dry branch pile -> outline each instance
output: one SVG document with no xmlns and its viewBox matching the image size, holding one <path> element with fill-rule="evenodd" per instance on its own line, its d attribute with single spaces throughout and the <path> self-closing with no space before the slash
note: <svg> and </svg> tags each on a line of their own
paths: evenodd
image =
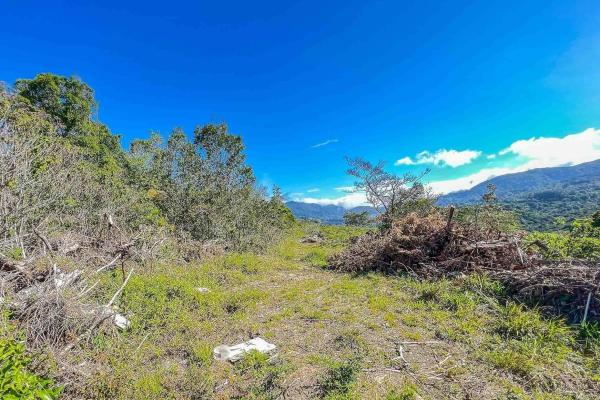
<svg viewBox="0 0 600 400">
<path fill-rule="evenodd" d="M 56 349 L 72 346 L 73 341 L 97 328 L 103 323 L 119 325 L 119 315 L 113 306 L 122 289 L 117 292 L 107 304 L 99 304 L 95 296 L 102 274 L 117 268 L 130 271 L 128 277 L 134 271 L 125 264 L 131 259 L 137 264 L 152 257 L 151 246 L 145 238 L 131 236 L 121 231 L 112 223 L 95 238 L 80 237 L 80 241 L 72 244 L 73 232 L 59 238 L 48 239 L 39 232 L 39 247 L 29 246 L 27 259 L 17 262 L 0 256 L 0 302 L 11 311 L 12 316 L 25 330 L 29 344 L 34 347 L 45 347 L 50 346 Z M 161 240 L 154 239 L 157 245 Z"/>
<path fill-rule="evenodd" d="M 423 217 L 411 215 L 394 222 L 390 230 L 368 233 L 358 238 L 344 251 L 331 257 L 329 261 L 330 267 L 337 270 L 356 273 L 375 271 L 392 274 L 408 273 L 420 278 L 436 278 L 474 272 L 486 273 L 493 278 L 501 281 L 512 294 L 522 301 L 540 306 L 547 311 L 568 315 L 571 320 L 581 320 L 589 295 L 590 299 L 588 319 L 600 319 L 600 294 L 597 290 L 600 279 L 600 266 L 596 263 L 560 263 L 543 261 L 533 250 L 524 247 L 521 234 L 508 234 L 467 224 L 452 224 L 452 211 L 448 218 L 436 213 Z"/>
</svg>

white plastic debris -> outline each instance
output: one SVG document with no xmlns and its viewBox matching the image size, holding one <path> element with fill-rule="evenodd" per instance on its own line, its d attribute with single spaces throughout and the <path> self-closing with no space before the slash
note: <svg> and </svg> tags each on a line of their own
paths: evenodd
<svg viewBox="0 0 600 400">
<path fill-rule="evenodd" d="M 276 345 L 270 343 L 259 337 L 258 337 L 245 342 L 232 346 L 222 345 L 215 347 L 213 351 L 214 358 L 221 361 L 238 361 L 243 357 L 245 353 L 254 350 L 264 353 L 268 353 L 276 349 Z"/>
<path fill-rule="evenodd" d="M 210 289 L 209 289 L 205 287 L 196 287 L 196 290 L 201 293 L 205 293 L 210 292 Z"/>
<path fill-rule="evenodd" d="M 119 328 L 121 329 L 125 329 L 129 328 L 130 324 L 130 322 L 126 317 L 121 314 L 117 313 L 115 313 L 113 319 L 114 324 Z"/>
<path fill-rule="evenodd" d="M 109 318 L 115 326 L 119 328 L 124 330 L 129 328 L 131 324 L 130 320 L 122 314 L 118 313 L 116 309 L 112 307 L 107 306 L 103 306 L 103 312 L 107 319 Z"/>
</svg>

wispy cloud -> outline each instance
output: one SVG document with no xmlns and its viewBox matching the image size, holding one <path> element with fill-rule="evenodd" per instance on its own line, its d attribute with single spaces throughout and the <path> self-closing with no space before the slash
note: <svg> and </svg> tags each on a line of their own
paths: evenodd
<svg viewBox="0 0 600 400">
<path fill-rule="evenodd" d="M 480 151 L 472 150 L 460 150 L 462 151 L 451 149 L 452 150 L 440 149 L 433 153 L 426 151 L 419 152 L 413 160 L 411 157 L 404 157 L 396 161 L 394 165 L 413 165 L 428 164 L 454 167 L 465 165 L 470 163 L 482 154 Z"/>
<path fill-rule="evenodd" d="M 318 192 L 321 190 L 318 188 L 311 188 L 307 190 L 307 193 L 313 193 Z"/>
<path fill-rule="evenodd" d="M 341 206 L 345 208 L 352 208 L 358 206 L 364 205 L 368 205 L 366 198 L 365 192 L 355 192 L 353 193 L 349 193 L 343 196 L 335 198 L 324 198 L 302 197 L 297 198 L 294 200 L 303 202 L 324 205 L 337 205 Z"/>
<path fill-rule="evenodd" d="M 313 148 L 317 148 L 325 146 L 331 144 L 339 142 L 339 140 L 337 139 L 329 139 L 323 142 L 319 143 L 318 143 L 310 147 Z"/>
<path fill-rule="evenodd" d="M 347 193 L 351 193 L 355 191 L 356 188 L 353 186 L 342 186 L 340 187 L 336 187 L 335 190 L 338 191 Z"/>
<path fill-rule="evenodd" d="M 542 168 L 575 165 L 600 159 L 600 129 L 589 128 L 581 132 L 560 137 L 534 137 L 529 139 L 516 141 L 506 148 L 498 152 L 498 156 L 511 156 L 524 160 L 520 165 L 508 167 L 484 168 L 475 173 L 459 178 L 433 182 L 429 184 L 433 190 L 439 193 L 447 193 L 460 190 L 465 190 L 494 177 L 511 173 L 522 172 L 537 168 Z"/>
</svg>

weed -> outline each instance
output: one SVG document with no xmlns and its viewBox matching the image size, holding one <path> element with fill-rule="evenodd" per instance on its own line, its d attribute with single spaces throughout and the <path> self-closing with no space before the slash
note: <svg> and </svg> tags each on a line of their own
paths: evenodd
<svg viewBox="0 0 600 400">
<path fill-rule="evenodd" d="M 418 398 L 418 393 L 416 385 L 409 383 L 405 383 L 401 389 L 393 389 L 385 395 L 385 400 L 413 400 Z"/>
<path fill-rule="evenodd" d="M 250 398 L 273 399 L 280 398 L 284 390 L 282 386 L 284 378 L 290 371 L 290 365 L 284 362 L 275 362 L 270 360 L 268 355 L 253 350 L 245 354 L 244 358 L 238 362 L 235 366 L 237 374 L 243 377 L 250 379 L 251 383 L 247 391 L 248 395 L 243 398 Z"/>
<path fill-rule="evenodd" d="M 600 350 L 600 322 L 586 322 L 579 326 L 578 334 L 579 338 L 584 344 L 584 348 L 592 350 L 590 349 Z"/>
<path fill-rule="evenodd" d="M 322 397 L 330 399 L 334 398 L 339 399 L 349 395 L 355 384 L 356 376 L 361 368 L 360 358 L 352 357 L 342 361 L 335 361 L 330 363 L 325 373 L 318 382 Z"/>
<path fill-rule="evenodd" d="M 133 321 L 131 330 L 116 335 L 111 331 L 95 336 L 86 350 L 99 364 L 111 367 L 93 374 L 85 389 L 70 398 L 130 399 L 157 398 L 216 398 L 265 399 L 280 397 L 306 397 L 308 388 L 317 388 L 318 395 L 330 399 L 353 399 L 360 398 L 419 399 L 426 391 L 430 398 L 464 397 L 468 394 L 462 387 L 479 380 L 483 391 L 479 397 L 504 399 L 507 387 L 494 377 L 501 376 L 522 393 L 521 399 L 551 399 L 553 395 L 565 397 L 568 392 L 594 393 L 600 383 L 597 343 L 597 326 L 591 324 L 575 330 L 559 320 L 546 320 L 539 312 L 514 303 L 503 304 L 493 299 L 502 293 L 501 286 L 484 276 L 471 276 L 463 279 L 419 280 L 406 276 L 394 277 L 371 273 L 357 276 L 332 272 L 312 263 L 313 254 L 333 254 L 353 235 L 343 227 L 320 227 L 325 241 L 317 245 L 299 242 L 306 233 L 300 225 L 292 228 L 284 240 L 263 254 L 235 253 L 206 260 L 200 264 L 156 264 L 149 270 L 142 270 L 131 279 L 120 300 L 119 307 Z M 279 358 L 270 361 L 265 355 L 252 353 L 235 365 L 212 360 L 212 349 L 219 344 L 236 344 L 249 334 L 259 334 L 279 346 Z M 436 343 L 404 346 L 404 355 L 413 371 L 450 377 L 432 386 L 420 380 L 407 384 L 405 374 L 385 372 L 393 355 L 392 340 Z M 102 283 L 109 298 L 123 281 L 119 274 Z M 362 379 L 362 364 L 377 371 L 377 379 Z M 210 292 L 198 292 L 195 287 L 210 287 Z"/>
</svg>

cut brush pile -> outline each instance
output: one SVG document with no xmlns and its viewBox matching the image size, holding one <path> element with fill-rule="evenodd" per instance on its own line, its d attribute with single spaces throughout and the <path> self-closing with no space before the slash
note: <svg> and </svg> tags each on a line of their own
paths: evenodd
<svg viewBox="0 0 600 400">
<path fill-rule="evenodd" d="M 600 319 L 600 297 L 597 290 L 600 278 L 600 267 L 597 263 L 551 262 L 545 261 L 530 247 L 524 246 L 522 233 L 510 234 L 462 223 L 452 223 L 453 208 L 446 218 L 437 212 L 425 217 L 410 215 L 394 222 L 389 230 L 378 232 L 370 232 L 358 238 L 346 250 L 329 258 L 329 266 L 336 270 L 355 273 L 374 271 L 390 274 L 407 273 L 419 278 L 436 278 L 459 275 L 463 273 L 484 273 L 502 282 L 509 291 L 520 300 L 542 307 L 546 311 L 567 315 L 571 321 L 580 320 L 588 307 L 587 319 Z"/>
</svg>

